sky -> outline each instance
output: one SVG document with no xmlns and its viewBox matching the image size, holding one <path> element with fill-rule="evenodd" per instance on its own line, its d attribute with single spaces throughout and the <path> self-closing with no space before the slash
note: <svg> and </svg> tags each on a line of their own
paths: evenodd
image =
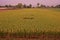
<svg viewBox="0 0 60 40">
<path fill-rule="evenodd" d="M 50 6 L 55 5 L 53 6 L 60 4 L 60 0 L 0 0 L 0 5 L 9 5 L 9 4 L 13 5 L 17 5 L 19 3 L 28 4 L 26 5 L 33 4 L 31 5 L 36 6 L 37 4 L 38 3 L 43 4 L 47 6 L 48 4 Z"/>
</svg>

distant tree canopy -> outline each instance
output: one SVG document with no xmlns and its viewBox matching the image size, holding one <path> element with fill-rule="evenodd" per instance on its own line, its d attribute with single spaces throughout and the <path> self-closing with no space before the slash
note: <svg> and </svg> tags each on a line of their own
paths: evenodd
<svg viewBox="0 0 60 40">
<path fill-rule="evenodd" d="M 10 7 L 7 5 L 5 5 L 5 7 Z"/>
<path fill-rule="evenodd" d="M 0 7 L 2 7 L 1 4 Z"/>
<path fill-rule="evenodd" d="M 21 3 L 19 3 L 15 6 L 18 8 L 22 8 L 23 6 L 23 4 Z"/>
<path fill-rule="evenodd" d="M 32 8 L 32 4 L 29 4 L 29 8 Z"/>
<path fill-rule="evenodd" d="M 9 7 L 12 7 L 12 5 L 9 5 Z"/>
<path fill-rule="evenodd" d="M 38 3 L 37 2 L 37 6 L 33 7 L 32 7 L 33 5 L 32 4 L 26 5 L 27 4 L 18 3 L 17 5 L 13 6 L 14 5 L 10 5 L 0 6 L 0 7 L 4 7 L 11 8 L 60 8 L 60 5 L 53 6 L 52 4 L 52 6 L 48 6 Z"/>
<path fill-rule="evenodd" d="M 37 2 L 37 8 L 41 7 L 40 6 L 39 2 L 38 4 Z"/>
<path fill-rule="evenodd" d="M 37 3 L 37 8 L 45 8 L 46 6 L 42 4 Z"/>
<path fill-rule="evenodd" d="M 27 5 L 25 4 L 24 3 L 23 8 L 27 8 Z"/>
<path fill-rule="evenodd" d="M 5 7 L 14 7 L 11 5 L 5 5 Z"/>
<path fill-rule="evenodd" d="M 59 8 L 60 8 L 60 5 L 57 5 L 54 7 Z"/>
<path fill-rule="evenodd" d="M 41 4 L 42 5 L 39 7 L 44 8 L 47 6 Z"/>
</svg>

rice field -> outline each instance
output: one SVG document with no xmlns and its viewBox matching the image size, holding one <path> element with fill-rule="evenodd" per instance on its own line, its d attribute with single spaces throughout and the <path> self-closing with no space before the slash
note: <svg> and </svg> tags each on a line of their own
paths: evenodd
<svg viewBox="0 0 60 40">
<path fill-rule="evenodd" d="M 18 33 L 18 35 L 22 36 L 25 35 L 39 35 L 43 33 L 44 32 L 45 33 L 49 33 L 54 34 L 59 33 L 60 35 L 60 8 L 46 8 L 48 9 L 44 8 L 39 8 L 41 9 L 35 8 L 36 9 L 31 8 L 29 9 L 24 9 L 10 10 L 0 10 L 0 36 L 2 31 L 3 32 L 2 35 L 5 31 L 5 33 Z M 15 34 L 15 35 L 16 35 L 16 34 Z"/>
</svg>

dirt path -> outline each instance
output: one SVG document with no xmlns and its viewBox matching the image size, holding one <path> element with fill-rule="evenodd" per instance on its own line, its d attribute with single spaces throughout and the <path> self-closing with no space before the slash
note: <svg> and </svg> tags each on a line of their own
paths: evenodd
<svg viewBox="0 0 60 40">
<path fill-rule="evenodd" d="M 0 12 L 2 12 L 10 10 L 17 10 L 15 9 L 0 9 Z"/>
</svg>

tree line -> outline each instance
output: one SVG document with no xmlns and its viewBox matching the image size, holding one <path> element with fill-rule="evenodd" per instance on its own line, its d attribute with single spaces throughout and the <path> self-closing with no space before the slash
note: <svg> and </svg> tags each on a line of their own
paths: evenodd
<svg viewBox="0 0 60 40">
<path fill-rule="evenodd" d="M 32 4 L 26 5 L 27 4 L 18 3 L 17 5 L 13 6 L 14 5 L 10 5 L 0 6 L 0 7 L 4 7 L 11 8 L 60 8 L 60 5 L 52 6 L 48 6 L 41 4 L 37 3 L 37 6 L 36 7 L 32 7 L 34 6 Z"/>
</svg>

